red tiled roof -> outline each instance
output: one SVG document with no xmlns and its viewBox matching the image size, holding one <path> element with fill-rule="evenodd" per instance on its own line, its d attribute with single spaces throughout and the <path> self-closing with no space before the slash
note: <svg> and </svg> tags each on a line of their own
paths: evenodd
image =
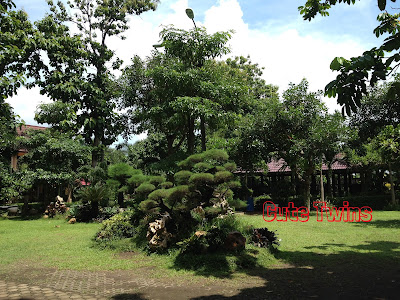
<svg viewBox="0 0 400 300">
<path fill-rule="evenodd" d="M 286 165 L 285 160 L 281 158 L 282 159 L 276 160 L 272 160 L 272 161 L 268 163 L 268 173 L 290 173 L 291 171 L 290 166 Z M 345 157 L 341 154 L 339 154 L 335 156 L 337 160 L 331 165 L 331 170 L 345 170 L 349 168 L 349 166 L 343 161 L 343 157 Z M 327 171 L 329 167 L 325 164 L 323 164 L 322 169 L 323 171 Z M 260 169 L 258 170 L 254 170 L 255 174 L 256 173 L 264 172 L 264 170 Z M 243 173 L 246 171 L 244 170 L 238 170 L 237 173 Z"/>
<path fill-rule="evenodd" d="M 23 136 L 27 130 L 43 130 L 47 129 L 47 127 L 34 125 L 23 125 L 21 126 L 16 128 L 17 133 L 19 136 Z"/>
</svg>

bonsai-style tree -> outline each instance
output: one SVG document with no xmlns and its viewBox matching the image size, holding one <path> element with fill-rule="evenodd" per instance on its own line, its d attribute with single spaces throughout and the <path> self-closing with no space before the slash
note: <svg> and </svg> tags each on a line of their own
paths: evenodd
<svg viewBox="0 0 400 300">
<path fill-rule="evenodd" d="M 148 195 L 147 199 L 141 202 L 139 206 L 142 211 L 148 214 L 169 216 L 170 221 L 167 226 L 168 232 L 178 240 L 187 237 L 198 225 L 212 220 L 220 215 L 224 215 L 230 212 L 233 207 L 240 207 L 244 205 L 243 201 L 233 199 L 233 189 L 240 187 L 240 182 L 235 179 L 232 171 L 236 169 L 236 164 L 228 162 L 228 154 L 223 150 L 212 149 L 201 153 L 192 155 L 178 164 L 181 170 L 174 175 L 175 186 L 168 188 L 167 184 L 163 184 L 164 188 L 160 188 L 153 191 Z"/>
</svg>

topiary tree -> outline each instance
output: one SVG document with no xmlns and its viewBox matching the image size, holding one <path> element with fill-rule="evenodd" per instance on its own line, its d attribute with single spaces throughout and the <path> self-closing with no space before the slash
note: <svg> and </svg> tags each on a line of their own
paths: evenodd
<svg viewBox="0 0 400 300">
<path fill-rule="evenodd" d="M 118 184 L 118 205 L 121 207 L 125 206 L 124 205 L 124 192 L 126 192 L 128 188 L 127 185 L 127 180 L 136 173 L 132 166 L 129 165 L 125 163 L 115 163 L 117 164 L 110 165 L 108 168 L 108 175 L 110 179 L 106 182 L 110 185 Z"/>
<path fill-rule="evenodd" d="M 179 163 L 178 166 L 183 169 L 174 175 L 175 185 L 171 187 L 160 185 L 161 188 L 157 189 L 150 183 L 142 183 L 136 190 L 141 201 L 139 207 L 145 214 L 162 215 L 162 219 L 150 224 L 150 235 L 155 247 L 157 245 L 156 240 L 165 245 L 165 238 L 168 238 L 176 242 L 186 238 L 203 224 L 210 222 L 218 216 L 229 214 L 233 207 L 241 207 L 245 206 L 244 202 L 233 199 L 233 189 L 240 188 L 240 183 L 229 170 L 235 169 L 233 164 L 228 162 L 228 154 L 223 150 L 212 149 L 201 153 L 192 155 Z M 162 237 L 157 237 L 157 231 L 162 229 Z M 141 198 L 147 193 L 146 199 Z"/>
</svg>

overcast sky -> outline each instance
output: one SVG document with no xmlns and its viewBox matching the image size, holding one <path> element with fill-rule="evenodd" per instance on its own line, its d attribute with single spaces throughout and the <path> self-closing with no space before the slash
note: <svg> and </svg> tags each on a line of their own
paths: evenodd
<svg viewBox="0 0 400 300">
<path fill-rule="evenodd" d="M 376 0 L 363 0 L 352 6 L 338 5 L 330 11 L 330 16 L 324 18 L 319 16 L 310 22 L 303 20 L 298 11 L 298 6 L 304 4 L 306 0 L 162 0 L 157 9 L 131 18 L 130 28 L 125 34 L 127 40 L 112 39 L 108 45 L 128 64 L 133 55 L 137 54 L 143 57 L 149 55 L 153 44 L 157 43 L 161 25 L 173 24 L 176 28 L 190 29 L 193 25 L 184 12 L 189 7 L 194 10 L 196 24 L 205 26 L 209 33 L 225 30 L 234 29 L 235 33 L 230 42 L 232 52 L 229 56 L 250 55 L 252 60 L 265 68 L 263 77 L 267 82 L 278 86 L 280 92 L 286 89 L 290 82 L 299 83 L 303 77 L 309 80 L 311 91 L 323 90 L 326 84 L 335 78 L 335 74 L 328 68 L 334 56 L 342 56 L 348 58 L 359 55 L 364 51 L 371 48 L 379 43 L 372 31 L 377 25 L 376 17 L 379 12 Z M 30 90 L 20 89 L 17 95 L 8 100 L 18 115 L 28 124 L 37 124 L 33 119 L 36 105 L 41 102 L 49 102 L 50 100 L 39 94 L 39 90 L 34 88 Z M 48 10 L 46 0 L 14 0 L 18 8 L 24 9 L 32 21 L 42 18 Z M 331 112 L 339 108 L 334 99 L 325 99 Z"/>
</svg>

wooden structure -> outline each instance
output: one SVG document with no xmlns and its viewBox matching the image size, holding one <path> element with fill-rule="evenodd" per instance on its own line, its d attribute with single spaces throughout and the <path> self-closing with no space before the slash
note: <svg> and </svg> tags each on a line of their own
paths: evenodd
<svg viewBox="0 0 400 300">
<path fill-rule="evenodd" d="M 352 194 L 357 194 L 363 191 L 368 191 L 368 172 L 361 169 L 358 166 L 350 165 L 343 159 L 344 155 L 338 154 L 331 165 L 322 164 L 322 173 L 324 185 L 324 194 L 330 196 L 346 196 Z M 268 163 L 268 173 L 261 169 L 250 173 L 242 170 L 235 172 L 239 175 L 243 175 L 247 174 L 247 186 L 255 191 L 255 196 L 263 194 L 270 194 L 273 187 L 285 182 L 293 187 L 293 194 L 300 195 L 299 187 L 294 174 L 283 158 L 278 160 L 273 160 Z M 320 195 L 320 169 L 311 176 L 311 195 Z"/>
<path fill-rule="evenodd" d="M 17 134 L 19 136 L 27 136 L 27 131 L 30 130 L 43 130 L 47 129 L 47 127 L 32 125 L 23 125 L 21 126 L 16 128 Z M 11 157 L 11 167 L 15 172 L 18 168 L 18 160 L 21 156 L 25 155 L 28 151 L 24 149 L 21 148 L 14 152 Z"/>
</svg>

